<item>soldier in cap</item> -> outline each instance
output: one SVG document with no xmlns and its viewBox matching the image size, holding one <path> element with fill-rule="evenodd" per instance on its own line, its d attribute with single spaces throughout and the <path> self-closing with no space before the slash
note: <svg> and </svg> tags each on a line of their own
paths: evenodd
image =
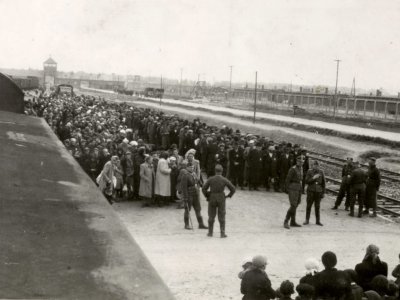
<svg viewBox="0 0 400 300">
<path fill-rule="evenodd" d="M 364 212 L 365 214 L 369 214 L 369 209 L 372 208 L 374 213 L 370 216 L 372 217 L 376 217 L 377 215 L 376 210 L 377 202 L 376 204 L 377 195 L 380 185 L 380 172 L 378 168 L 376 166 L 376 159 L 372 157 L 372 158 L 369 159 L 369 167 L 367 173 L 366 196 L 365 206 L 366 208 Z"/>
<path fill-rule="evenodd" d="M 215 176 L 213 176 L 206 181 L 202 188 L 203 195 L 205 196 L 208 202 L 208 210 L 209 218 L 208 222 L 209 228 L 208 236 L 210 237 L 213 235 L 213 231 L 214 221 L 217 214 L 220 225 L 221 238 L 226 238 L 225 230 L 226 198 L 227 197 L 231 198 L 235 192 L 235 188 L 229 180 L 222 176 L 223 170 L 222 165 L 216 165 L 215 170 Z M 225 187 L 227 187 L 230 191 L 229 195 L 225 195 Z"/>
<path fill-rule="evenodd" d="M 289 224 L 290 220 L 290 226 L 295 227 L 300 227 L 302 226 L 296 223 L 296 212 L 297 208 L 301 201 L 302 189 L 302 177 L 303 179 L 302 170 L 302 165 L 303 161 L 301 156 L 298 156 L 296 160 L 296 165 L 290 168 L 288 175 L 286 179 L 286 189 L 289 197 L 290 207 L 287 212 L 286 217 L 284 222 L 284 226 L 286 229 L 290 229 Z"/>
<path fill-rule="evenodd" d="M 362 216 L 362 211 L 365 199 L 365 195 L 367 175 L 365 171 L 361 168 L 359 162 L 355 162 L 353 171 L 352 172 L 349 181 L 351 193 L 350 208 L 350 216 L 354 217 L 354 206 L 356 201 L 358 201 L 359 208 L 358 213 L 358 217 L 361 218 Z"/>
<path fill-rule="evenodd" d="M 320 204 L 321 200 L 324 196 L 325 190 L 325 179 L 324 172 L 319 168 L 319 164 L 317 160 L 315 160 L 312 165 L 312 169 L 308 170 L 307 172 L 305 181 L 308 186 L 307 189 L 307 200 L 306 215 L 306 219 L 303 225 L 308 225 L 310 217 L 312 205 L 314 204 L 316 220 L 316 224 L 320 226 L 324 226 L 320 221 Z"/>
<path fill-rule="evenodd" d="M 345 206 L 345 210 L 348 211 L 350 206 L 350 188 L 349 179 L 350 179 L 353 168 L 353 158 L 349 157 L 348 157 L 345 164 L 342 169 L 342 179 L 339 192 L 336 199 L 334 206 L 332 209 L 335 210 L 339 207 L 344 197 L 346 196 Z"/>
</svg>

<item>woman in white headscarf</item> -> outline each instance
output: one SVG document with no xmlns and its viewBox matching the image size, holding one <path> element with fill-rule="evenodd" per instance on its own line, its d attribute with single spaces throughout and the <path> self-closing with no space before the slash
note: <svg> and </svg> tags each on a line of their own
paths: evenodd
<svg viewBox="0 0 400 300">
<path fill-rule="evenodd" d="M 98 184 L 100 189 L 110 204 L 113 204 L 112 196 L 113 196 L 114 185 L 114 181 L 116 181 L 114 174 L 114 170 L 116 165 L 117 164 L 119 159 L 118 156 L 112 156 L 110 160 L 111 161 L 106 162 L 100 175 L 99 176 Z"/>
</svg>

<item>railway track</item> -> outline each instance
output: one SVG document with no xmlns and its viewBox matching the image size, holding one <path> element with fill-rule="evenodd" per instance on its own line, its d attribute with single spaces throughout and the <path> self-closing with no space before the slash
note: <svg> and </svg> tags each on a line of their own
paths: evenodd
<svg viewBox="0 0 400 300">
<path fill-rule="evenodd" d="M 308 151 L 309 155 L 309 157 L 313 159 L 318 160 L 327 164 L 334 165 L 334 166 L 343 167 L 343 165 L 346 161 L 345 159 L 339 158 L 325 154 L 320 153 L 312 151 Z M 384 169 L 379 169 L 381 173 L 381 178 L 387 180 L 394 182 L 400 182 L 400 173 Z M 360 165 L 368 169 L 368 165 L 364 164 Z"/>
<path fill-rule="evenodd" d="M 400 218 L 400 200 L 395 199 L 378 193 L 377 196 L 377 208 L 387 217 L 396 218 Z M 336 185 L 336 186 L 340 186 L 341 182 L 342 181 L 329 177 L 325 177 L 327 182 L 330 182 Z M 326 188 L 327 191 L 336 195 L 338 194 L 338 189 L 334 189 L 329 187 L 330 188 Z"/>
</svg>

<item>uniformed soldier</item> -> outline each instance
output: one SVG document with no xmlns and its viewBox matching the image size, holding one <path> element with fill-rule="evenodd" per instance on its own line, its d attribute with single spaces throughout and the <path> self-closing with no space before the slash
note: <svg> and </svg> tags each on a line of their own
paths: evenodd
<svg viewBox="0 0 400 300">
<path fill-rule="evenodd" d="M 369 214 L 369 209 L 371 208 L 373 209 L 373 213 L 370 217 L 375 217 L 377 216 L 376 209 L 377 203 L 376 201 L 377 197 L 377 193 L 379 189 L 380 185 L 380 172 L 376 166 L 376 159 L 374 158 L 370 158 L 369 163 L 369 168 L 367 172 L 367 176 L 368 176 L 367 180 L 366 189 L 366 199 L 365 203 L 366 209 L 363 214 Z"/>
<path fill-rule="evenodd" d="M 191 163 L 187 163 L 186 172 L 182 172 L 180 175 L 181 177 L 179 182 L 182 193 L 183 200 L 185 205 L 184 217 L 185 229 L 191 229 L 189 225 L 189 214 L 192 206 L 193 206 L 199 226 L 199 229 L 207 229 L 208 227 L 204 225 L 202 216 L 201 215 L 201 207 L 198 192 L 198 186 L 199 182 L 197 177 L 194 171 L 193 165 Z"/>
<path fill-rule="evenodd" d="M 288 175 L 286 179 L 286 189 L 289 197 L 290 207 L 287 212 L 286 217 L 284 223 L 284 227 L 289 230 L 291 225 L 293 227 L 300 227 L 302 226 L 296 223 L 296 212 L 297 208 L 301 201 L 302 189 L 302 177 L 303 179 L 302 171 L 302 167 L 303 161 L 301 156 L 296 157 L 296 165 L 290 168 Z M 290 220 L 290 227 L 289 225 Z"/>
<path fill-rule="evenodd" d="M 306 215 L 306 219 L 303 225 L 308 225 L 310 217 L 312 205 L 314 204 L 316 220 L 316 224 L 320 226 L 324 226 L 320 221 L 320 204 L 321 200 L 324 196 L 325 190 L 325 178 L 324 173 L 319 167 L 319 163 L 315 160 L 312 165 L 312 169 L 308 170 L 306 176 L 305 180 L 307 185 L 308 185 L 307 190 L 307 200 Z"/>
<path fill-rule="evenodd" d="M 339 192 L 336 199 L 334 207 L 331 209 L 336 210 L 340 205 L 344 197 L 346 196 L 345 207 L 345 211 L 349 210 L 350 204 L 350 187 L 349 180 L 351 176 L 352 170 L 354 169 L 353 164 L 353 159 L 349 157 L 348 156 L 346 164 L 343 166 L 342 171 L 342 179 Z"/>
<path fill-rule="evenodd" d="M 358 213 L 358 217 L 361 218 L 362 216 L 363 205 L 365 200 L 366 185 L 367 175 L 365 171 L 361 169 L 359 162 L 355 162 L 355 168 L 352 172 L 351 176 L 349 180 L 351 192 L 350 209 L 350 213 L 349 215 L 353 217 L 354 215 L 354 206 L 356 201 L 358 201 L 359 209 Z"/>
<path fill-rule="evenodd" d="M 213 234 L 213 229 L 215 217 L 218 213 L 218 219 L 220 226 L 220 230 L 221 238 L 226 238 L 227 236 L 225 233 L 225 221 L 226 207 L 225 202 L 227 197 L 231 198 L 235 192 L 235 188 L 229 180 L 222 176 L 223 170 L 222 165 L 216 165 L 215 170 L 216 175 L 208 179 L 202 187 L 202 191 L 208 202 L 208 210 L 209 218 L 208 222 L 209 228 L 208 236 L 211 237 Z M 229 189 L 230 193 L 227 195 L 224 194 L 225 186 Z"/>
</svg>

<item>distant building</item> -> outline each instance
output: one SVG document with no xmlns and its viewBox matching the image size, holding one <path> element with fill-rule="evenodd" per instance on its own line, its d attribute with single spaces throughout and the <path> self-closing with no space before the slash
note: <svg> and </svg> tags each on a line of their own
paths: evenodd
<svg viewBox="0 0 400 300">
<path fill-rule="evenodd" d="M 50 56 L 50 58 L 46 60 L 43 64 L 43 73 L 44 85 L 46 89 L 48 89 L 52 87 L 56 84 L 57 74 L 57 64 Z"/>
</svg>

